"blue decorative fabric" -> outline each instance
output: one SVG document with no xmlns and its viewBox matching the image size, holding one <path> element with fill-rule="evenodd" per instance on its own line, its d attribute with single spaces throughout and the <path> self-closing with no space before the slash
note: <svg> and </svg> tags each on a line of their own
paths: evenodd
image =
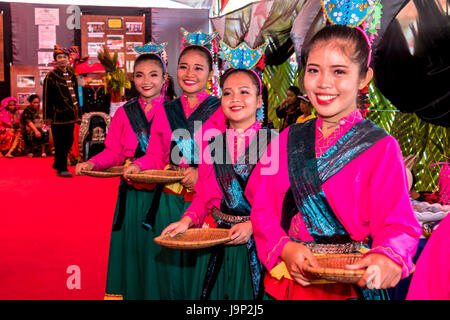
<svg viewBox="0 0 450 320">
<path fill-rule="evenodd" d="M 217 30 L 211 34 L 207 34 L 199 30 L 200 31 L 190 32 L 188 31 L 182 27 L 180 29 L 187 41 L 189 43 L 192 45 L 196 45 L 205 46 L 212 42 L 212 41 L 218 34 Z"/>
<path fill-rule="evenodd" d="M 142 46 L 134 46 L 134 51 L 138 53 L 139 54 L 158 54 L 162 52 L 166 48 L 167 44 L 167 42 L 161 43 L 162 44 L 158 44 L 151 42 L 149 42 Z"/>
<path fill-rule="evenodd" d="M 387 136 L 388 134 L 369 120 L 364 120 L 353 126 L 336 144 L 331 147 L 318 158 L 317 165 L 320 179 L 323 183 L 336 173 L 352 160 L 356 158 L 365 151 L 382 138 Z"/>
<path fill-rule="evenodd" d="M 138 98 L 135 97 L 128 102 L 123 106 L 125 112 L 130 122 L 130 124 L 139 142 L 138 148 L 140 149 L 140 152 L 136 151 L 137 155 L 135 153 L 135 156 L 139 157 L 145 154 L 149 142 L 151 122 L 148 122 L 144 112 L 141 107 L 138 101 Z"/>
<path fill-rule="evenodd" d="M 372 12 L 377 4 L 378 0 L 321 0 L 322 7 L 325 14 L 328 19 L 331 23 L 336 24 L 346 25 L 352 27 L 356 27 L 360 25 Z"/>
<path fill-rule="evenodd" d="M 239 216 L 246 216 L 250 215 L 251 207 L 249 202 L 245 197 L 244 193 L 248 179 L 256 164 L 266 149 L 271 140 L 276 134 L 275 132 L 265 128 L 259 130 L 252 140 L 233 165 L 226 141 L 226 133 L 216 136 L 214 140 L 222 140 L 221 144 L 223 148 L 222 154 L 225 154 L 225 164 L 222 157 L 216 159 L 216 150 L 211 154 L 214 165 L 215 174 L 223 194 L 220 210 L 227 214 Z M 214 144 L 211 142 L 210 147 Z"/>
<path fill-rule="evenodd" d="M 229 62 L 232 68 L 239 69 L 252 69 L 258 62 L 261 58 L 267 46 L 266 43 L 254 49 L 250 48 L 244 41 L 235 48 L 230 47 L 224 42 L 220 40 L 220 45 L 223 53 L 225 57 Z"/>
<path fill-rule="evenodd" d="M 374 145 L 379 140 L 388 134 L 369 120 L 364 120 L 356 124 L 318 159 L 316 159 L 314 143 L 315 139 L 315 125 L 317 118 L 302 124 L 295 124 L 290 127 L 287 146 L 288 152 L 288 158 L 289 176 L 296 205 L 300 212 L 310 233 L 317 243 L 344 243 L 351 240 L 347 232 L 334 214 L 321 187 L 323 183 L 347 164 Z"/>
<path fill-rule="evenodd" d="M 133 98 L 123 106 L 125 112 L 136 136 L 139 142 L 134 155 L 135 159 L 145 155 L 148 144 L 152 122 L 148 122 L 144 112 L 141 107 L 137 98 Z M 117 231 L 120 230 L 122 225 L 125 214 L 125 209 L 127 193 L 127 190 L 134 188 L 122 180 L 119 187 L 119 210 L 115 221 L 113 225 L 113 231 Z"/>
<path fill-rule="evenodd" d="M 304 123 L 295 124 L 290 127 L 287 144 L 289 177 L 293 196 L 297 209 L 301 214 L 307 228 L 316 243 L 327 244 L 345 243 L 352 241 L 350 236 L 332 210 L 321 187 L 324 182 L 388 134 L 369 120 L 364 120 L 357 123 L 352 128 L 321 156 L 317 160 L 315 154 L 315 134 L 316 118 Z M 382 293 L 372 291 L 368 294 L 362 290 L 362 297 L 376 299 L 382 297 Z M 286 224 L 284 211 L 281 225 Z"/>
<path fill-rule="evenodd" d="M 256 120 L 259 121 L 263 121 L 264 119 L 264 102 L 258 110 L 257 108 L 256 115 Z"/>
<path fill-rule="evenodd" d="M 249 177 L 257 162 L 265 151 L 272 138 L 277 134 L 269 129 L 260 129 L 236 162 L 235 165 L 232 164 L 225 133 L 217 136 L 211 140 L 210 145 L 211 156 L 213 160 L 216 178 L 223 194 L 223 197 L 220 210 L 226 214 L 237 216 L 249 216 L 251 209 L 250 203 L 246 198 L 244 193 Z M 258 258 L 253 235 L 246 244 L 252 280 L 254 299 L 261 299 L 264 291 L 262 286 L 263 280 L 263 266 Z M 225 248 L 219 245 L 212 253 L 209 261 L 202 292 L 202 299 L 208 299 L 222 264 Z M 223 147 L 221 156 L 216 154 L 216 150 L 212 148 L 212 144 L 219 139 Z M 230 229 L 234 224 L 219 219 L 217 227 Z M 250 159 L 256 154 L 257 159 Z M 223 155 L 225 155 L 225 165 L 223 159 Z"/>
<path fill-rule="evenodd" d="M 186 118 L 181 102 L 180 98 L 164 103 L 165 112 L 172 132 L 181 129 L 185 129 L 189 133 L 188 137 L 173 135 L 173 140 L 171 146 L 171 155 L 175 154 L 178 150 L 180 157 L 183 156 L 191 167 L 197 167 L 199 162 L 199 148 L 194 139 L 196 132 L 195 130 L 200 128 L 212 115 L 220 106 L 220 100 L 213 96 L 209 96 L 196 108 L 188 118 Z M 175 165 L 179 165 L 172 156 L 170 158 L 171 163 Z M 196 125 L 200 122 L 200 126 Z"/>
</svg>

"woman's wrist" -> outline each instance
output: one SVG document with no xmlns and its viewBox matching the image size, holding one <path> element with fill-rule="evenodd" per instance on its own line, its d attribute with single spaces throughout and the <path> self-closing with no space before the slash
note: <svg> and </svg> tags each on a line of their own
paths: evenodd
<svg viewBox="0 0 450 320">
<path fill-rule="evenodd" d="M 187 224 L 188 228 L 194 225 L 194 223 L 191 217 L 189 216 L 183 216 L 181 220 L 182 223 Z"/>
</svg>

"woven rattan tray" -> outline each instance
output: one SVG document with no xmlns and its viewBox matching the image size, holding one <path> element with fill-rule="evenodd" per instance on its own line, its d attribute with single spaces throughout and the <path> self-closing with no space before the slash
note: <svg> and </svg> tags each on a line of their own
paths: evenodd
<svg viewBox="0 0 450 320">
<path fill-rule="evenodd" d="M 164 184 L 178 182 L 184 178 L 184 174 L 182 171 L 166 170 L 144 170 L 137 174 L 129 174 L 125 177 L 135 182 L 139 183 L 154 184 Z"/>
<path fill-rule="evenodd" d="M 353 284 L 357 283 L 364 274 L 365 270 L 361 269 L 357 270 L 350 270 L 345 268 L 346 265 L 352 264 L 357 262 L 362 258 L 362 254 L 328 254 L 316 256 L 318 262 L 321 267 L 315 268 L 308 264 L 305 269 L 309 273 L 321 279 L 338 282 L 345 283 L 349 283 Z"/>
<path fill-rule="evenodd" d="M 83 170 L 80 171 L 82 174 L 93 177 L 105 178 L 121 176 L 124 169 L 124 166 L 113 166 L 103 171 Z"/>
<path fill-rule="evenodd" d="M 172 238 L 168 235 L 159 236 L 154 239 L 155 242 L 160 245 L 168 248 L 175 249 L 187 250 L 192 249 L 198 249 L 210 247 L 230 241 L 232 239 L 228 236 L 229 232 L 229 229 L 215 228 L 196 228 L 192 229 L 189 229 L 185 232 L 177 235 Z"/>
</svg>

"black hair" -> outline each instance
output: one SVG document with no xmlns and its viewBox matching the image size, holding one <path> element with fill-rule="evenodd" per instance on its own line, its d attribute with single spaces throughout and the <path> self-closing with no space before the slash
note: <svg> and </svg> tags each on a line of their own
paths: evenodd
<svg viewBox="0 0 450 320">
<path fill-rule="evenodd" d="M 168 73 L 167 84 L 166 93 L 165 91 L 167 101 L 171 101 L 175 99 L 176 97 L 174 82 L 173 77 L 169 74 Z"/>
<path fill-rule="evenodd" d="M 39 98 L 40 101 L 40 99 L 39 95 L 35 94 L 33 94 L 29 96 L 28 99 L 27 99 L 30 104 L 34 99 Z"/>
<path fill-rule="evenodd" d="M 160 57 L 155 54 L 149 53 L 145 54 L 143 54 L 137 57 L 134 64 L 134 74 L 137 65 L 144 61 L 156 61 L 157 63 L 160 67 L 162 71 L 162 74 L 164 74 L 165 69 L 163 63 L 164 63 Z"/>
<path fill-rule="evenodd" d="M 300 90 L 297 86 L 290 86 L 287 90 L 292 92 L 296 95 L 295 96 L 299 97 L 298 96 L 302 95 L 301 91 Z"/>
<path fill-rule="evenodd" d="M 198 51 L 202 53 L 203 53 L 207 60 L 207 63 L 209 70 L 208 69 L 209 72 L 213 70 L 213 62 L 211 52 L 206 48 L 202 46 L 196 45 L 192 45 L 185 47 L 181 53 L 178 59 L 178 65 L 180 61 L 183 55 L 184 55 L 188 52 L 193 51 Z"/>
<path fill-rule="evenodd" d="M 352 43 L 353 47 L 346 45 L 341 46 L 342 50 L 347 53 L 352 49 L 352 53 L 350 55 L 350 59 L 351 59 L 360 66 L 360 75 L 362 76 L 366 74 L 368 69 L 369 45 L 365 37 L 360 30 L 343 25 L 327 25 L 316 33 L 304 47 L 303 46 L 301 57 L 301 62 L 304 68 L 306 66 L 309 54 L 313 47 L 319 42 L 327 42 L 331 40 L 338 39 Z"/>
<path fill-rule="evenodd" d="M 227 70 L 224 75 L 220 78 L 220 86 L 222 90 L 224 85 L 224 84 L 227 78 L 232 74 L 240 72 L 247 74 L 251 79 L 253 83 L 256 86 L 257 90 L 257 95 L 260 95 L 261 90 L 260 86 L 260 82 L 255 73 L 250 70 L 244 69 L 236 69 L 230 68 L 232 69 Z"/>
</svg>

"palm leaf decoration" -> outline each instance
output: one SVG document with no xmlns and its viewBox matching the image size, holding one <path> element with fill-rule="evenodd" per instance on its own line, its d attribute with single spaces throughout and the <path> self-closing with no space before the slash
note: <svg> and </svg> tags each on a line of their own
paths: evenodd
<svg viewBox="0 0 450 320">
<path fill-rule="evenodd" d="M 118 61 L 118 54 L 116 50 L 112 56 L 107 46 L 108 45 L 103 45 L 103 51 L 98 51 L 98 58 L 100 62 L 104 68 L 106 72 L 106 76 L 104 77 L 105 89 L 105 93 L 110 92 L 113 97 L 113 100 L 117 101 L 121 101 L 123 96 L 123 88 L 130 88 L 131 84 L 122 68 L 119 67 L 117 63 Z"/>
<path fill-rule="evenodd" d="M 263 82 L 266 84 L 268 91 L 268 117 L 273 123 L 276 128 L 279 128 L 282 120 L 277 117 L 275 109 L 279 106 L 281 102 L 286 96 L 286 92 L 289 87 L 293 85 L 298 86 L 299 79 L 301 75 L 302 71 L 296 64 L 291 62 L 290 58 L 280 65 L 267 65 L 264 70 L 262 77 Z"/>
<path fill-rule="evenodd" d="M 98 51 L 98 58 L 100 62 L 104 68 L 107 73 L 112 72 L 116 69 L 117 66 L 118 54 L 115 50 L 112 57 L 107 45 L 103 45 L 103 51 Z"/>
<path fill-rule="evenodd" d="M 429 166 L 437 162 L 447 162 L 446 157 L 450 156 L 450 128 L 443 127 L 431 124 L 422 120 L 415 113 L 403 113 L 398 111 L 381 93 L 372 83 L 369 87 L 370 112 L 365 117 L 370 119 L 386 130 L 398 141 L 404 157 L 411 155 L 418 155 L 418 160 L 412 170 L 415 177 L 415 182 L 414 189 L 421 191 L 435 191 L 439 178 L 440 166 Z"/>
</svg>

